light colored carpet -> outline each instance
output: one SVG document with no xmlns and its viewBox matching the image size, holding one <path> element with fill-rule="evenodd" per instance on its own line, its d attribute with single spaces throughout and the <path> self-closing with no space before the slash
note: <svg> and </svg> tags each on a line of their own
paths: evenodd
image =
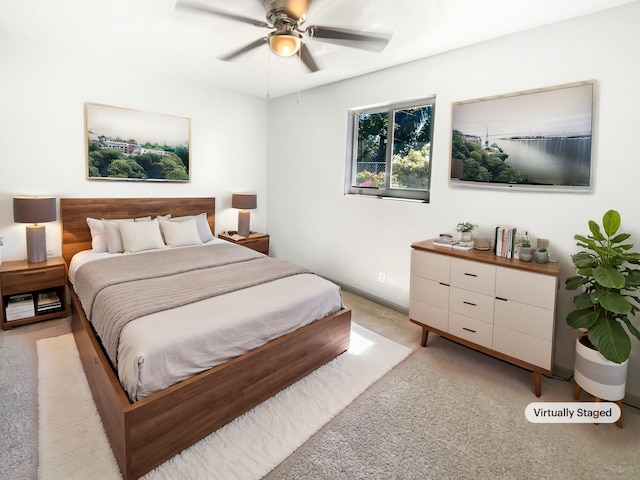
<svg viewBox="0 0 640 480">
<path fill-rule="evenodd" d="M 356 324 L 352 324 L 352 344 L 348 351 L 277 395 L 210 435 L 145 476 L 148 480 L 163 479 L 257 479 L 264 476 L 294 451 L 373 383 L 410 354 L 410 349 L 378 335 Z M 86 381 L 72 335 L 69 334 L 37 341 L 39 386 L 39 444 L 40 458 L 38 473 L 40 479 L 102 479 L 121 478 L 117 466 L 110 449 Z"/>
</svg>

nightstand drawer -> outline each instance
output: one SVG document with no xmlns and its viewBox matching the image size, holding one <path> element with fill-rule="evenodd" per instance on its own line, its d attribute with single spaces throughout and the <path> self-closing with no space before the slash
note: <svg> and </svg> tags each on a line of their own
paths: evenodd
<svg viewBox="0 0 640 480">
<path fill-rule="evenodd" d="M 57 267 L 55 268 L 32 269 L 27 271 L 10 273 L 3 273 L 0 279 L 0 288 L 3 295 L 10 295 L 32 290 L 41 290 L 63 286 L 65 285 L 65 271 L 64 267 Z"/>
<path fill-rule="evenodd" d="M 241 245 L 262 253 L 268 254 L 269 248 L 269 237 L 264 237 L 262 238 L 254 239 L 250 239 L 240 242 Z"/>
</svg>

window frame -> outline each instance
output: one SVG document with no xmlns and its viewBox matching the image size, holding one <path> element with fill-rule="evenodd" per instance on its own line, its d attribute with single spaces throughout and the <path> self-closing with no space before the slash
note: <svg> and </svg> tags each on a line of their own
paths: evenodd
<svg viewBox="0 0 640 480">
<path fill-rule="evenodd" d="M 423 98 L 366 107 L 361 107 L 348 110 L 347 150 L 344 186 L 344 193 L 350 195 L 370 196 L 380 198 L 390 198 L 404 200 L 416 200 L 428 203 L 430 199 L 430 194 L 433 148 L 433 136 L 436 105 L 436 94 Z M 396 110 L 425 107 L 431 107 L 431 123 L 429 139 L 429 165 L 427 175 L 427 189 L 415 189 L 405 188 L 399 189 L 357 186 L 355 180 L 357 172 L 358 133 L 359 117 L 363 114 L 375 114 L 387 112 L 390 120 L 387 127 L 387 142 L 385 150 L 385 166 L 387 173 L 392 171 L 391 165 L 393 157 L 395 114 Z M 386 179 L 387 185 L 390 181 L 390 177 Z"/>
</svg>

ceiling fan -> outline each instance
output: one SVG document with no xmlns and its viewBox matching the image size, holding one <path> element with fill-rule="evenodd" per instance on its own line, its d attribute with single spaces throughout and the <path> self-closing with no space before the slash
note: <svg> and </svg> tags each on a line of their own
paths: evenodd
<svg viewBox="0 0 640 480">
<path fill-rule="evenodd" d="M 226 55 L 219 59 L 227 61 L 233 60 L 240 55 L 268 43 L 272 51 L 280 56 L 286 57 L 299 54 L 301 60 L 312 73 L 320 69 L 306 46 L 306 40 L 312 39 L 377 52 L 383 51 L 390 39 L 390 35 L 314 25 L 303 27 L 311 0 L 259 0 L 266 10 L 266 22 L 230 12 L 211 6 L 186 0 L 178 0 L 176 8 L 191 10 L 213 15 L 271 30 L 266 37 L 261 38 Z"/>
</svg>

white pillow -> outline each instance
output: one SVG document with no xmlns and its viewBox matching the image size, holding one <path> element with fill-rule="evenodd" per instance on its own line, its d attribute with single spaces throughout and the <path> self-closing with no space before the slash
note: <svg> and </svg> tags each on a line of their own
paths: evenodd
<svg viewBox="0 0 640 480">
<path fill-rule="evenodd" d="M 200 213 L 202 214 L 190 216 L 176 217 L 170 219 L 171 222 L 182 222 L 190 220 L 195 218 L 196 220 L 198 232 L 202 243 L 205 243 L 215 238 L 212 233 L 209 225 L 207 221 L 207 217 L 206 213 Z"/>
<path fill-rule="evenodd" d="M 139 222 L 123 222 L 119 225 L 123 248 L 125 253 L 133 253 L 146 250 L 165 248 L 160 231 L 159 223 L 157 219 Z"/>
<path fill-rule="evenodd" d="M 102 219 L 107 245 L 107 251 L 110 253 L 122 253 L 124 250 L 119 226 L 122 224 L 134 223 L 134 219 L 128 219 L 108 220 Z"/>
<path fill-rule="evenodd" d="M 160 220 L 160 224 L 166 245 L 171 247 L 202 244 L 203 243 L 198 231 L 196 218 L 191 219 L 183 222 L 175 222 L 164 220 Z"/>
<path fill-rule="evenodd" d="M 92 240 L 92 248 L 94 252 L 99 253 L 108 252 L 106 235 L 104 229 L 103 222 L 98 219 L 87 217 L 86 221 L 90 229 Z"/>
</svg>

